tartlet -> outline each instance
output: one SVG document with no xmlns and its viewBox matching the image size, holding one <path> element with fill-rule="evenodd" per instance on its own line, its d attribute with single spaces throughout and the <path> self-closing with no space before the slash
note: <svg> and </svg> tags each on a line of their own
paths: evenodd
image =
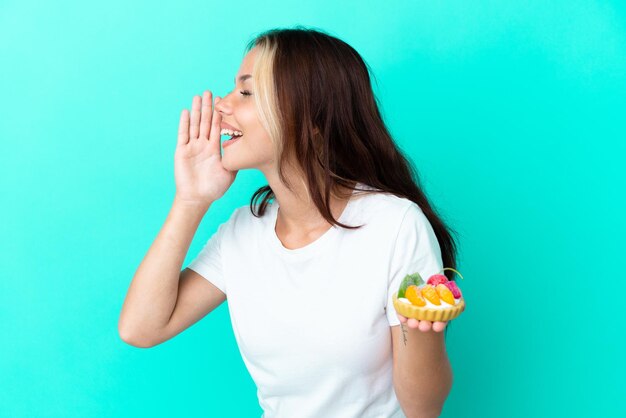
<svg viewBox="0 0 626 418">
<path fill-rule="evenodd" d="M 460 290 L 454 281 L 450 281 L 442 273 L 446 270 L 452 270 L 463 278 L 459 272 L 451 268 L 445 268 L 440 272 L 431 276 L 425 284 L 419 273 L 407 275 L 403 280 L 398 291 L 393 296 L 393 304 L 397 313 L 408 318 L 431 321 L 449 321 L 459 316 L 465 309 L 466 304 Z"/>
</svg>

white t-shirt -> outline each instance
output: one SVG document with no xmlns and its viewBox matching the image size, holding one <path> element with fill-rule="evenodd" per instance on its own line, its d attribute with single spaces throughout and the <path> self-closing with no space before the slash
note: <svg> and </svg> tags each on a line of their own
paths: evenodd
<svg viewBox="0 0 626 418">
<path fill-rule="evenodd" d="M 442 270 L 440 247 L 430 224 L 418 205 L 407 199 L 384 193 L 366 194 L 355 192 L 338 220 L 349 225 L 366 225 L 354 231 L 333 226 L 314 242 L 297 249 L 285 249 L 275 232 L 278 202 L 269 203 L 266 214 L 259 218 L 253 216 L 248 205 L 237 208 L 228 221 L 223 223 L 188 267 L 206 278 L 226 294 L 233 331 L 244 362 L 256 385 L 259 403 L 264 412 L 262 418 L 388 418 L 404 417 L 393 387 L 391 326 L 400 325 L 391 299 L 405 275 L 419 272 L 424 279 Z M 359 182 L 358 188 L 374 189 Z"/>
</svg>

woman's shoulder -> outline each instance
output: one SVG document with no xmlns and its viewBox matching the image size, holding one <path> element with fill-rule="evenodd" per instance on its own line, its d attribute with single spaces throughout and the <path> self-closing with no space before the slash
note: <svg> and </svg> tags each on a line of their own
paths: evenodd
<svg viewBox="0 0 626 418">
<path fill-rule="evenodd" d="M 355 192 L 355 198 L 360 199 L 364 210 L 368 212 L 384 214 L 388 217 L 394 217 L 401 216 L 411 207 L 417 208 L 419 211 L 419 206 L 414 202 L 407 198 L 398 196 L 392 193 L 376 189 L 370 186 L 366 186 L 368 192 L 359 193 Z"/>
<path fill-rule="evenodd" d="M 255 227 L 260 227 L 269 221 L 272 216 L 272 213 L 275 209 L 274 205 L 271 201 L 265 208 L 265 209 L 262 215 L 257 207 L 251 207 L 249 204 L 236 207 L 233 211 L 228 222 L 234 228 L 246 230 Z"/>
</svg>

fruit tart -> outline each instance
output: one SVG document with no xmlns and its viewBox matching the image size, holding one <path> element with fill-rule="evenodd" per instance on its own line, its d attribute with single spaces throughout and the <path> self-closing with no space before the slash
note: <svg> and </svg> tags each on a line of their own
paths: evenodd
<svg viewBox="0 0 626 418">
<path fill-rule="evenodd" d="M 393 298 L 394 307 L 397 313 L 408 318 L 431 321 L 449 321 L 460 315 L 465 310 L 465 302 L 460 290 L 454 281 L 449 281 L 446 276 L 442 274 L 445 270 L 452 270 L 463 279 L 462 275 L 453 268 L 444 268 L 441 272 L 432 275 L 425 284 L 419 273 L 409 274 L 403 279 L 398 292 L 394 293 Z"/>
</svg>

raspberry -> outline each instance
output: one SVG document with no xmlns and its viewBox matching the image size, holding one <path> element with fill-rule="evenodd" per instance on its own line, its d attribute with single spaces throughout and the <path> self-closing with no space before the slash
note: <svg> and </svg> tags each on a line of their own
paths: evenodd
<svg viewBox="0 0 626 418">
<path fill-rule="evenodd" d="M 428 279 L 427 284 L 429 284 L 433 286 L 437 286 L 439 284 L 448 282 L 448 280 L 446 276 L 442 274 L 437 274 L 433 275 Z"/>
</svg>

